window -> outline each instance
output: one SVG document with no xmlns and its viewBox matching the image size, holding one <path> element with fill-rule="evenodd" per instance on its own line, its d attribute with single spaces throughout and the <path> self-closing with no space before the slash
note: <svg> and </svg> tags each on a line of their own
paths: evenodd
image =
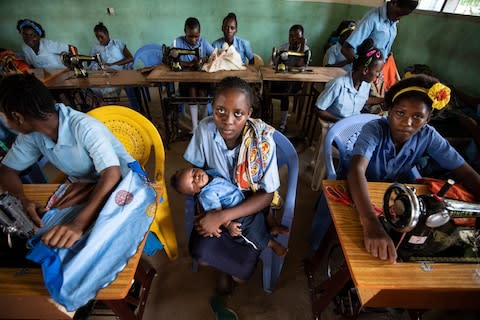
<svg viewBox="0 0 480 320">
<path fill-rule="evenodd" d="M 450 13 L 463 15 L 480 16 L 480 0 L 420 0 L 417 9 L 431 11 Z"/>
</svg>

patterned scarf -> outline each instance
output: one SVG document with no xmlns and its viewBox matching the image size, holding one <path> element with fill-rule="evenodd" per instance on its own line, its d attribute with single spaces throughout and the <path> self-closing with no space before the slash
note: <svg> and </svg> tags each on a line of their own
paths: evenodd
<svg viewBox="0 0 480 320">
<path fill-rule="evenodd" d="M 259 119 L 249 119 L 247 122 L 243 131 L 242 139 L 235 174 L 235 180 L 240 190 L 249 190 L 256 192 L 259 188 L 259 184 L 265 172 L 269 167 L 272 160 L 273 152 L 272 143 L 273 145 L 273 133 L 275 129 L 261 120 Z"/>
</svg>

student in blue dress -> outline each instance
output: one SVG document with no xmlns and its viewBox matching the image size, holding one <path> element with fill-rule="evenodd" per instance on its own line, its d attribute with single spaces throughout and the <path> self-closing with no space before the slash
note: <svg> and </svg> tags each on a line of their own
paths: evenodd
<svg viewBox="0 0 480 320">
<path fill-rule="evenodd" d="M 60 103 L 56 104 L 49 90 L 33 75 L 13 75 L 2 80 L 0 84 L 0 109 L 8 127 L 12 130 L 19 133 L 15 143 L 3 159 L 0 166 L 0 188 L 13 194 L 20 199 L 25 210 L 37 226 L 42 226 L 40 217 L 47 209 L 27 198 L 18 174 L 36 162 L 42 155 L 58 169 L 68 175 L 71 182 L 66 189 L 63 199 L 67 201 L 68 197 L 85 199 L 85 206 L 71 223 L 54 226 L 41 237 L 45 244 L 54 247 L 71 247 L 93 222 L 110 193 L 117 184 L 129 171 L 127 164 L 135 160 L 126 152 L 123 146 L 103 124 L 89 116 L 68 107 Z"/>
<path fill-rule="evenodd" d="M 184 29 L 185 35 L 177 38 L 173 42 L 172 47 L 193 50 L 199 47 L 200 53 L 200 59 L 192 55 L 184 55 L 180 56 L 180 63 L 183 69 L 190 70 L 200 70 L 201 64 L 208 59 L 214 50 L 211 44 L 200 35 L 201 29 L 200 23 L 198 19 L 194 17 L 188 17 L 185 22 Z M 203 83 L 194 83 L 184 84 L 180 83 L 180 95 L 193 98 L 200 97 L 206 97 L 212 85 Z M 190 110 L 192 122 L 192 132 L 194 132 L 198 125 L 198 104 L 190 104 Z M 207 114 L 207 109 L 206 105 L 201 106 L 204 110 L 203 114 Z"/>
<path fill-rule="evenodd" d="M 378 77 L 383 67 L 384 63 L 383 57 L 379 49 L 375 48 L 372 40 L 368 37 L 360 46 L 357 50 L 358 54 L 353 63 L 353 71 L 332 80 L 328 82 L 321 94 L 316 101 L 316 105 L 320 118 L 325 121 L 334 123 L 342 118 L 358 114 L 366 104 L 375 104 L 383 102 L 383 98 L 369 97 L 370 89 L 370 83 Z"/>
<path fill-rule="evenodd" d="M 289 41 L 283 44 L 278 47 L 279 50 L 286 50 L 300 52 L 304 52 L 310 49 L 306 43 L 306 39 L 304 36 L 304 29 L 302 25 L 296 24 L 289 28 Z M 302 82 L 296 81 L 291 81 L 287 82 L 281 81 L 283 82 L 273 82 L 271 88 L 271 93 L 292 94 L 297 93 L 302 87 Z M 278 131 L 284 132 L 286 131 L 289 105 L 289 99 L 288 95 L 278 97 L 281 101 L 280 106 L 281 111 L 280 116 L 280 123 L 278 127 Z M 303 57 L 289 57 L 287 64 L 291 67 L 303 67 L 305 63 Z M 272 59 L 269 64 L 273 64 Z"/>
<path fill-rule="evenodd" d="M 397 34 L 397 25 L 401 17 L 408 15 L 418 6 L 418 0 L 390 0 L 380 7 L 371 10 L 367 12 L 357 25 L 355 30 L 344 43 L 341 51 L 348 61 L 352 62 L 356 53 L 355 50 L 366 38 L 372 38 L 376 47 L 382 51 L 383 58 L 388 59 L 391 48 Z"/>
<path fill-rule="evenodd" d="M 341 51 L 343 44 L 345 41 L 355 29 L 356 25 L 355 21 L 349 20 L 343 20 L 340 24 L 334 34 L 337 41 L 326 50 L 323 63 L 327 67 L 343 67 L 346 71 L 351 71 L 352 67 L 350 61 L 347 60 Z"/>
<path fill-rule="evenodd" d="M 222 49 L 225 42 L 229 46 L 233 45 L 236 50 L 240 55 L 242 59 L 243 64 L 254 64 L 254 57 L 252 49 L 249 41 L 240 38 L 236 36 L 238 24 L 237 23 L 237 18 L 235 13 L 231 12 L 223 19 L 222 26 L 222 31 L 225 36 L 216 40 L 212 43 L 213 48 Z"/>
<path fill-rule="evenodd" d="M 93 46 L 90 52 L 91 55 L 94 55 L 99 52 L 101 56 L 105 65 L 106 66 L 112 69 L 117 70 L 127 69 L 127 65 L 133 61 L 133 57 L 126 45 L 123 41 L 116 39 L 111 39 L 109 36 L 109 32 L 105 25 L 100 21 L 94 28 L 94 32 L 97 39 L 99 43 Z M 95 61 L 90 67 L 98 67 Z"/>
<path fill-rule="evenodd" d="M 424 155 L 428 155 L 438 163 L 442 168 L 451 171 L 456 180 L 468 189 L 476 198 L 480 200 L 480 176 L 438 132 L 428 124 L 433 112 L 446 106 L 450 96 L 450 89 L 431 77 L 419 75 L 402 80 L 395 85 L 386 93 L 385 102 L 389 112 L 388 117 L 372 121 L 364 126 L 355 144 L 347 176 L 349 189 L 358 212 L 363 229 L 364 241 L 365 248 L 372 256 L 392 262 L 396 261 L 397 254 L 393 242 L 387 234 L 375 214 L 369 198 L 367 181 L 408 181 L 410 171 Z"/>
<path fill-rule="evenodd" d="M 61 69 L 65 68 L 61 60 L 60 55 L 61 52 L 68 52 L 68 45 L 51 40 L 45 39 L 45 31 L 39 23 L 29 19 L 22 19 L 17 21 L 17 29 L 22 36 L 24 42 L 22 45 L 22 49 L 27 63 L 35 68 L 42 68 Z"/>
<path fill-rule="evenodd" d="M 238 187 L 226 179 L 217 175 L 214 170 L 204 170 L 200 168 L 186 168 L 178 171 L 172 177 L 171 184 L 180 194 L 196 196 L 205 213 L 213 212 L 235 207 L 242 202 L 245 198 L 243 194 Z M 250 244 L 256 250 L 261 251 L 267 247 L 271 248 L 278 256 L 285 256 L 288 250 L 271 236 L 281 232 L 277 226 L 275 230 L 268 230 L 264 216 L 257 214 L 239 218 L 234 220 L 227 221 L 222 225 L 229 233 L 232 237 L 242 243 Z"/>
<path fill-rule="evenodd" d="M 104 64 L 107 68 L 115 70 L 122 70 L 127 69 L 129 63 L 133 62 L 133 57 L 126 45 L 123 41 L 116 39 L 110 39 L 108 30 L 102 22 L 99 22 L 94 28 L 95 35 L 99 43 L 94 45 L 90 51 L 90 55 L 100 54 Z M 120 94 L 121 88 L 92 88 L 92 91 L 97 95 L 103 97 L 107 96 L 116 97 Z M 89 69 L 98 70 L 100 66 L 95 62 L 90 64 Z"/>
</svg>

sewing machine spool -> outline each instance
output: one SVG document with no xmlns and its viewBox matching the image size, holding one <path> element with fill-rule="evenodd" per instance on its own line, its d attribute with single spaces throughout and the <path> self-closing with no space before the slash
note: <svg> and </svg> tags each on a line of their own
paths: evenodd
<svg viewBox="0 0 480 320">
<path fill-rule="evenodd" d="M 196 48 L 192 50 L 188 49 L 179 48 L 173 47 L 171 48 L 165 45 L 162 46 L 163 56 L 163 62 L 169 66 L 172 71 L 182 71 L 182 67 L 180 63 L 180 57 L 186 55 L 195 56 L 198 61 L 201 61 L 200 52 L 200 48 Z"/>
<path fill-rule="evenodd" d="M 277 72 L 304 72 L 308 66 L 311 59 L 311 51 L 307 50 L 303 52 L 292 51 L 288 50 L 281 50 L 277 48 L 272 48 L 272 60 L 274 64 L 275 70 Z M 303 66 L 298 67 L 290 65 L 292 64 L 288 62 L 291 57 L 298 58 L 303 58 L 303 62 L 304 62 Z"/>
<path fill-rule="evenodd" d="M 74 71 L 75 77 L 79 78 L 83 78 L 88 77 L 88 73 L 86 68 L 84 67 L 83 62 L 97 62 L 101 70 L 105 70 L 103 61 L 101 57 L 100 52 L 93 56 L 87 55 L 82 55 L 78 54 L 78 50 L 74 45 L 69 45 L 69 52 L 64 52 L 60 53 L 62 62 L 65 66 Z"/>
</svg>

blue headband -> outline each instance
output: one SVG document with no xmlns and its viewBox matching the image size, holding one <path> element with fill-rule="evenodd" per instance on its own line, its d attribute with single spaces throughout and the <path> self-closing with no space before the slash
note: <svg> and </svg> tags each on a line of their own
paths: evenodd
<svg viewBox="0 0 480 320">
<path fill-rule="evenodd" d="M 41 37 L 45 36 L 44 35 L 42 31 L 36 23 L 28 19 L 26 19 L 19 25 L 19 29 L 22 30 L 26 27 L 30 27 Z"/>
</svg>

